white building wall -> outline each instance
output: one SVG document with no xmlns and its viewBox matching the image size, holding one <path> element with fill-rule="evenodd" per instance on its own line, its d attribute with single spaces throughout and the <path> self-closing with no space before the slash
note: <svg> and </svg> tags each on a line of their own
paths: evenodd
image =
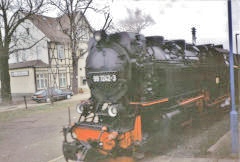
<svg viewBox="0 0 240 162">
<path fill-rule="evenodd" d="M 10 63 L 14 63 L 27 61 L 34 60 L 41 60 L 46 63 L 49 63 L 48 56 L 48 47 L 47 42 L 49 41 L 41 31 L 29 20 L 25 20 L 24 24 L 18 27 L 16 32 L 18 38 L 22 38 L 21 41 L 19 41 L 18 40 L 17 45 L 15 48 L 19 49 L 20 48 L 27 48 L 34 44 L 34 43 L 38 42 L 37 44 L 30 49 L 19 51 L 15 53 L 10 55 L 9 62 Z"/>
<path fill-rule="evenodd" d="M 83 92 L 89 91 L 89 88 L 86 81 L 85 69 L 86 65 L 86 60 L 88 53 L 86 53 L 81 57 L 79 58 L 78 65 L 78 86 L 80 90 L 83 90 Z M 80 46 L 81 49 L 87 50 L 87 42 L 83 43 L 81 43 Z"/>
<path fill-rule="evenodd" d="M 16 34 L 23 36 L 24 36 L 25 40 L 17 43 L 18 47 L 23 48 L 29 47 L 29 46 L 38 41 L 39 41 L 37 44 L 30 49 L 22 51 L 20 51 L 11 55 L 10 56 L 9 63 L 15 63 L 28 61 L 35 60 L 41 60 L 46 63 L 49 64 L 50 61 L 48 56 L 49 52 L 51 53 L 48 48 L 48 42 L 50 42 L 50 40 L 44 35 L 42 31 L 33 24 L 30 20 L 27 20 L 17 29 Z M 36 78 L 32 74 L 34 71 L 29 70 L 29 76 L 15 77 L 11 77 L 12 94 L 13 93 L 32 93 L 34 92 L 36 87 L 35 82 Z M 87 84 L 85 80 L 85 65 L 87 54 L 87 52 L 84 56 L 79 59 L 78 76 L 79 83 L 78 84 L 80 90 L 88 91 L 89 89 Z M 87 43 L 89 36 L 89 34 L 84 38 L 79 45 L 80 49 L 84 49 L 85 52 L 87 49 Z M 72 71 L 71 67 L 66 70 L 67 74 L 68 74 L 67 79 L 68 84 L 72 83 L 70 72 Z M 51 74 L 49 77 L 49 85 L 52 85 L 54 82 L 53 76 Z M 23 87 L 24 86 L 20 85 L 16 83 L 26 83 L 27 88 L 22 89 Z M 57 75 L 56 77 L 57 85 L 59 79 Z M 52 66 L 57 65 L 54 63 L 52 63 Z M 86 29 L 87 32 L 90 32 L 89 29 Z M 38 73 L 42 71 L 37 71 L 37 73 Z M 71 64 L 70 62 L 66 64 Z M 20 71 L 24 69 L 19 69 Z M 50 72 L 52 70 L 47 70 Z M 29 80 L 27 79 L 31 79 L 31 81 Z M 56 52 L 55 50 L 54 53 Z"/>
<path fill-rule="evenodd" d="M 14 94 L 19 94 L 23 93 L 27 94 L 34 93 L 35 91 L 35 86 L 34 69 L 32 68 L 23 68 L 21 69 L 14 69 L 9 71 L 10 75 L 11 82 L 11 92 Z M 24 85 L 22 84 L 18 84 L 20 83 L 24 83 Z"/>
</svg>

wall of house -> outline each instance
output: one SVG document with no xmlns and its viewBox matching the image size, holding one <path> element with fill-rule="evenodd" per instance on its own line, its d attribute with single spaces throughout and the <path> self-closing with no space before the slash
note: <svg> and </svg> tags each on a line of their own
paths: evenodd
<svg viewBox="0 0 240 162">
<path fill-rule="evenodd" d="M 56 86 L 63 89 L 66 88 L 70 88 L 72 84 L 72 60 L 71 51 L 68 45 L 66 44 L 61 44 L 64 45 L 64 57 L 63 59 L 59 58 L 58 53 L 58 45 L 62 45 L 60 44 L 51 43 L 49 47 L 50 56 L 51 68 L 49 69 L 51 73 L 50 76 L 50 82 L 51 86 Z M 83 92 L 90 91 L 86 82 L 85 71 L 85 63 L 87 55 L 87 53 L 86 53 L 79 59 L 78 64 L 78 82 L 79 92 L 85 91 Z M 65 87 L 61 87 L 59 81 L 60 77 L 59 79 L 61 73 L 66 73 L 66 85 Z M 83 42 L 82 40 L 79 45 L 79 49 L 85 51 L 87 50 L 87 41 Z M 77 54 L 79 57 L 80 53 L 80 50 L 79 50 Z"/>
<path fill-rule="evenodd" d="M 48 48 L 47 43 L 49 40 L 50 39 L 46 38 L 44 34 L 29 20 L 25 20 L 25 21 L 22 25 L 18 27 L 15 33 L 16 37 L 21 40 L 16 43 L 16 49 L 23 48 L 27 48 L 34 44 L 34 43 L 38 42 L 37 44 L 30 49 L 25 50 L 16 52 L 16 53 L 11 54 L 9 59 L 9 63 L 14 63 L 27 61 L 34 60 L 41 60 L 46 63 L 48 63 L 49 62 L 48 57 Z M 12 43 L 13 44 L 14 43 L 15 44 L 14 40 Z"/>
<path fill-rule="evenodd" d="M 35 92 L 35 84 L 34 69 L 32 68 L 24 68 L 20 69 L 14 69 L 9 71 L 10 75 L 11 83 L 11 91 L 13 95 L 14 96 L 26 94 L 31 94 Z"/>
<path fill-rule="evenodd" d="M 85 68 L 86 62 L 85 60 L 87 59 L 83 58 L 80 58 L 79 60 L 78 75 L 78 84 L 79 82 L 78 86 L 80 91 L 82 90 L 85 91 L 89 91 L 89 88 L 86 81 Z"/>
<path fill-rule="evenodd" d="M 72 84 L 71 80 L 72 74 L 72 58 L 70 49 L 68 44 L 61 43 L 57 43 L 57 44 L 52 42 L 52 43 L 49 44 L 49 53 L 50 59 L 49 59 L 51 66 L 49 69 L 50 78 L 49 85 L 53 87 L 57 87 L 61 89 L 64 89 L 71 88 L 71 84 Z M 62 54 L 59 54 L 59 49 L 61 46 L 61 50 Z"/>
<path fill-rule="evenodd" d="M 27 20 L 17 29 L 16 34 L 23 36 L 27 39 L 18 43 L 17 46 L 22 48 L 24 47 L 28 47 L 37 41 L 39 41 L 37 44 L 30 49 L 18 52 L 10 55 L 9 63 L 13 63 L 29 61 L 34 60 L 41 60 L 48 64 L 50 63 L 51 68 L 43 70 L 36 68 L 36 75 L 34 79 L 34 72 L 33 68 L 24 68 L 16 70 L 10 70 L 10 76 L 12 71 L 17 75 L 23 75 L 21 76 L 11 76 L 12 94 L 27 93 L 32 93 L 39 89 L 36 84 L 37 76 L 39 74 L 43 74 L 47 73 L 48 77 L 48 86 L 54 86 L 63 89 L 67 88 L 71 88 L 72 82 L 72 61 L 71 52 L 68 45 L 64 43 L 64 50 L 65 58 L 63 59 L 59 58 L 57 45 L 61 45 L 62 40 L 59 40 L 59 43 L 56 44 L 47 38 L 43 32 L 33 24 L 30 20 Z M 85 62 L 87 55 L 86 53 L 84 56 L 79 59 L 78 76 L 79 84 L 78 82 L 79 90 L 88 91 L 89 89 L 85 78 Z M 87 43 L 90 35 L 90 31 L 89 26 L 86 25 L 86 30 L 81 30 L 83 36 L 81 41 L 79 44 L 79 49 L 87 50 Z M 60 79 L 63 83 L 63 79 L 60 78 L 64 76 L 61 74 L 66 74 L 66 85 L 61 87 L 60 84 Z M 25 72 L 27 69 L 28 75 L 23 76 Z M 27 86 L 21 86 L 23 82 Z M 41 41 L 38 40 L 42 39 Z"/>
<path fill-rule="evenodd" d="M 81 57 L 79 58 L 78 65 L 78 86 L 81 93 L 81 91 L 86 92 L 90 91 L 89 90 L 89 88 L 86 81 L 85 68 L 86 64 L 86 60 L 88 53 L 86 53 Z M 87 50 L 88 46 L 87 48 L 87 42 L 83 42 L 78 46 L 80 46 L 80 50 L 81 49 Z"/>
</svg>

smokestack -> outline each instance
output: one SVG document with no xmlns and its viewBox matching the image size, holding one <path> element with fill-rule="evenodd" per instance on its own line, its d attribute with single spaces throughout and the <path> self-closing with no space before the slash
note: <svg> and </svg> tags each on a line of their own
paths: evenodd
<svg viewBox="0 0 240 162">
<path fill-rule="evenodd" d="M 196 28 L 194 27 L 190 28 L 192 29 L 192 44 L 195 45 L 196 43 Z"/>
</svg>

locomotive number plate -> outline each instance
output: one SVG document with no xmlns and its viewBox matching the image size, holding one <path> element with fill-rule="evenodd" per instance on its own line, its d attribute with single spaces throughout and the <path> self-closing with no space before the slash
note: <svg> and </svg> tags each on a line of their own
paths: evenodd
<svg viewBox="0 0 240 162">
<path fill-rule="evenodd" d="M 116 82 L 117 81 L 117 77 L 116 74 L 103 74 L 101 75 L 93 75 L 92 80 L 93 78 L 93 82 Z"/>
</svg>

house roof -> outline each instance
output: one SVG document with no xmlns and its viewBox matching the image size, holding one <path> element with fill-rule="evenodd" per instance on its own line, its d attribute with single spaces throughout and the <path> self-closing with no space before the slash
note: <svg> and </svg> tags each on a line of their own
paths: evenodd
<svg viewBox="0 0 240 162">
<path fill-rule="evenodd" d="M 35 26 L 41 30 L 46 36 L 48 38 L 52 41 L 57 42 L 69 42 L 69 37 L 65 34 L 62 31 L 62 28 L 64 29 L 68 29 L 69 27 L 69 20 L 65 13 L 64 15 L 54 18 L 55 17 L 50 17 L 42 15 L 33 15 L 29 18 Z M 86 23 L 91 32 L 93 30 L 90 25 L 85 16 L 83 14 L 83 19 Z M 62 27 L 60 26 L 59 22 L 61 22 Z"/>
<path fill-rule="evenodd" d="M 48 64 L 45 63 L 41 60 L 31 60 L 33 61 L 28 61 L 24 62 L 16 63 L 9 64 L 9 69 L 15 69 L 22 68 L 37 67 L 48 67 Z"/>
<path fill-rule="evenodd" d="M 60 29 L 59 22 L 58 24 L 58 19 L 56 18 L 49 17 L 41 15 L 32 15 L 31 18 L 29 18 L 35 26 L 43 32 L 46 36 L 47 37 L 52 41 L 61 42 L 68 42 L 69 40 L 68 36 L 63 33 Z"/>
</svg>

